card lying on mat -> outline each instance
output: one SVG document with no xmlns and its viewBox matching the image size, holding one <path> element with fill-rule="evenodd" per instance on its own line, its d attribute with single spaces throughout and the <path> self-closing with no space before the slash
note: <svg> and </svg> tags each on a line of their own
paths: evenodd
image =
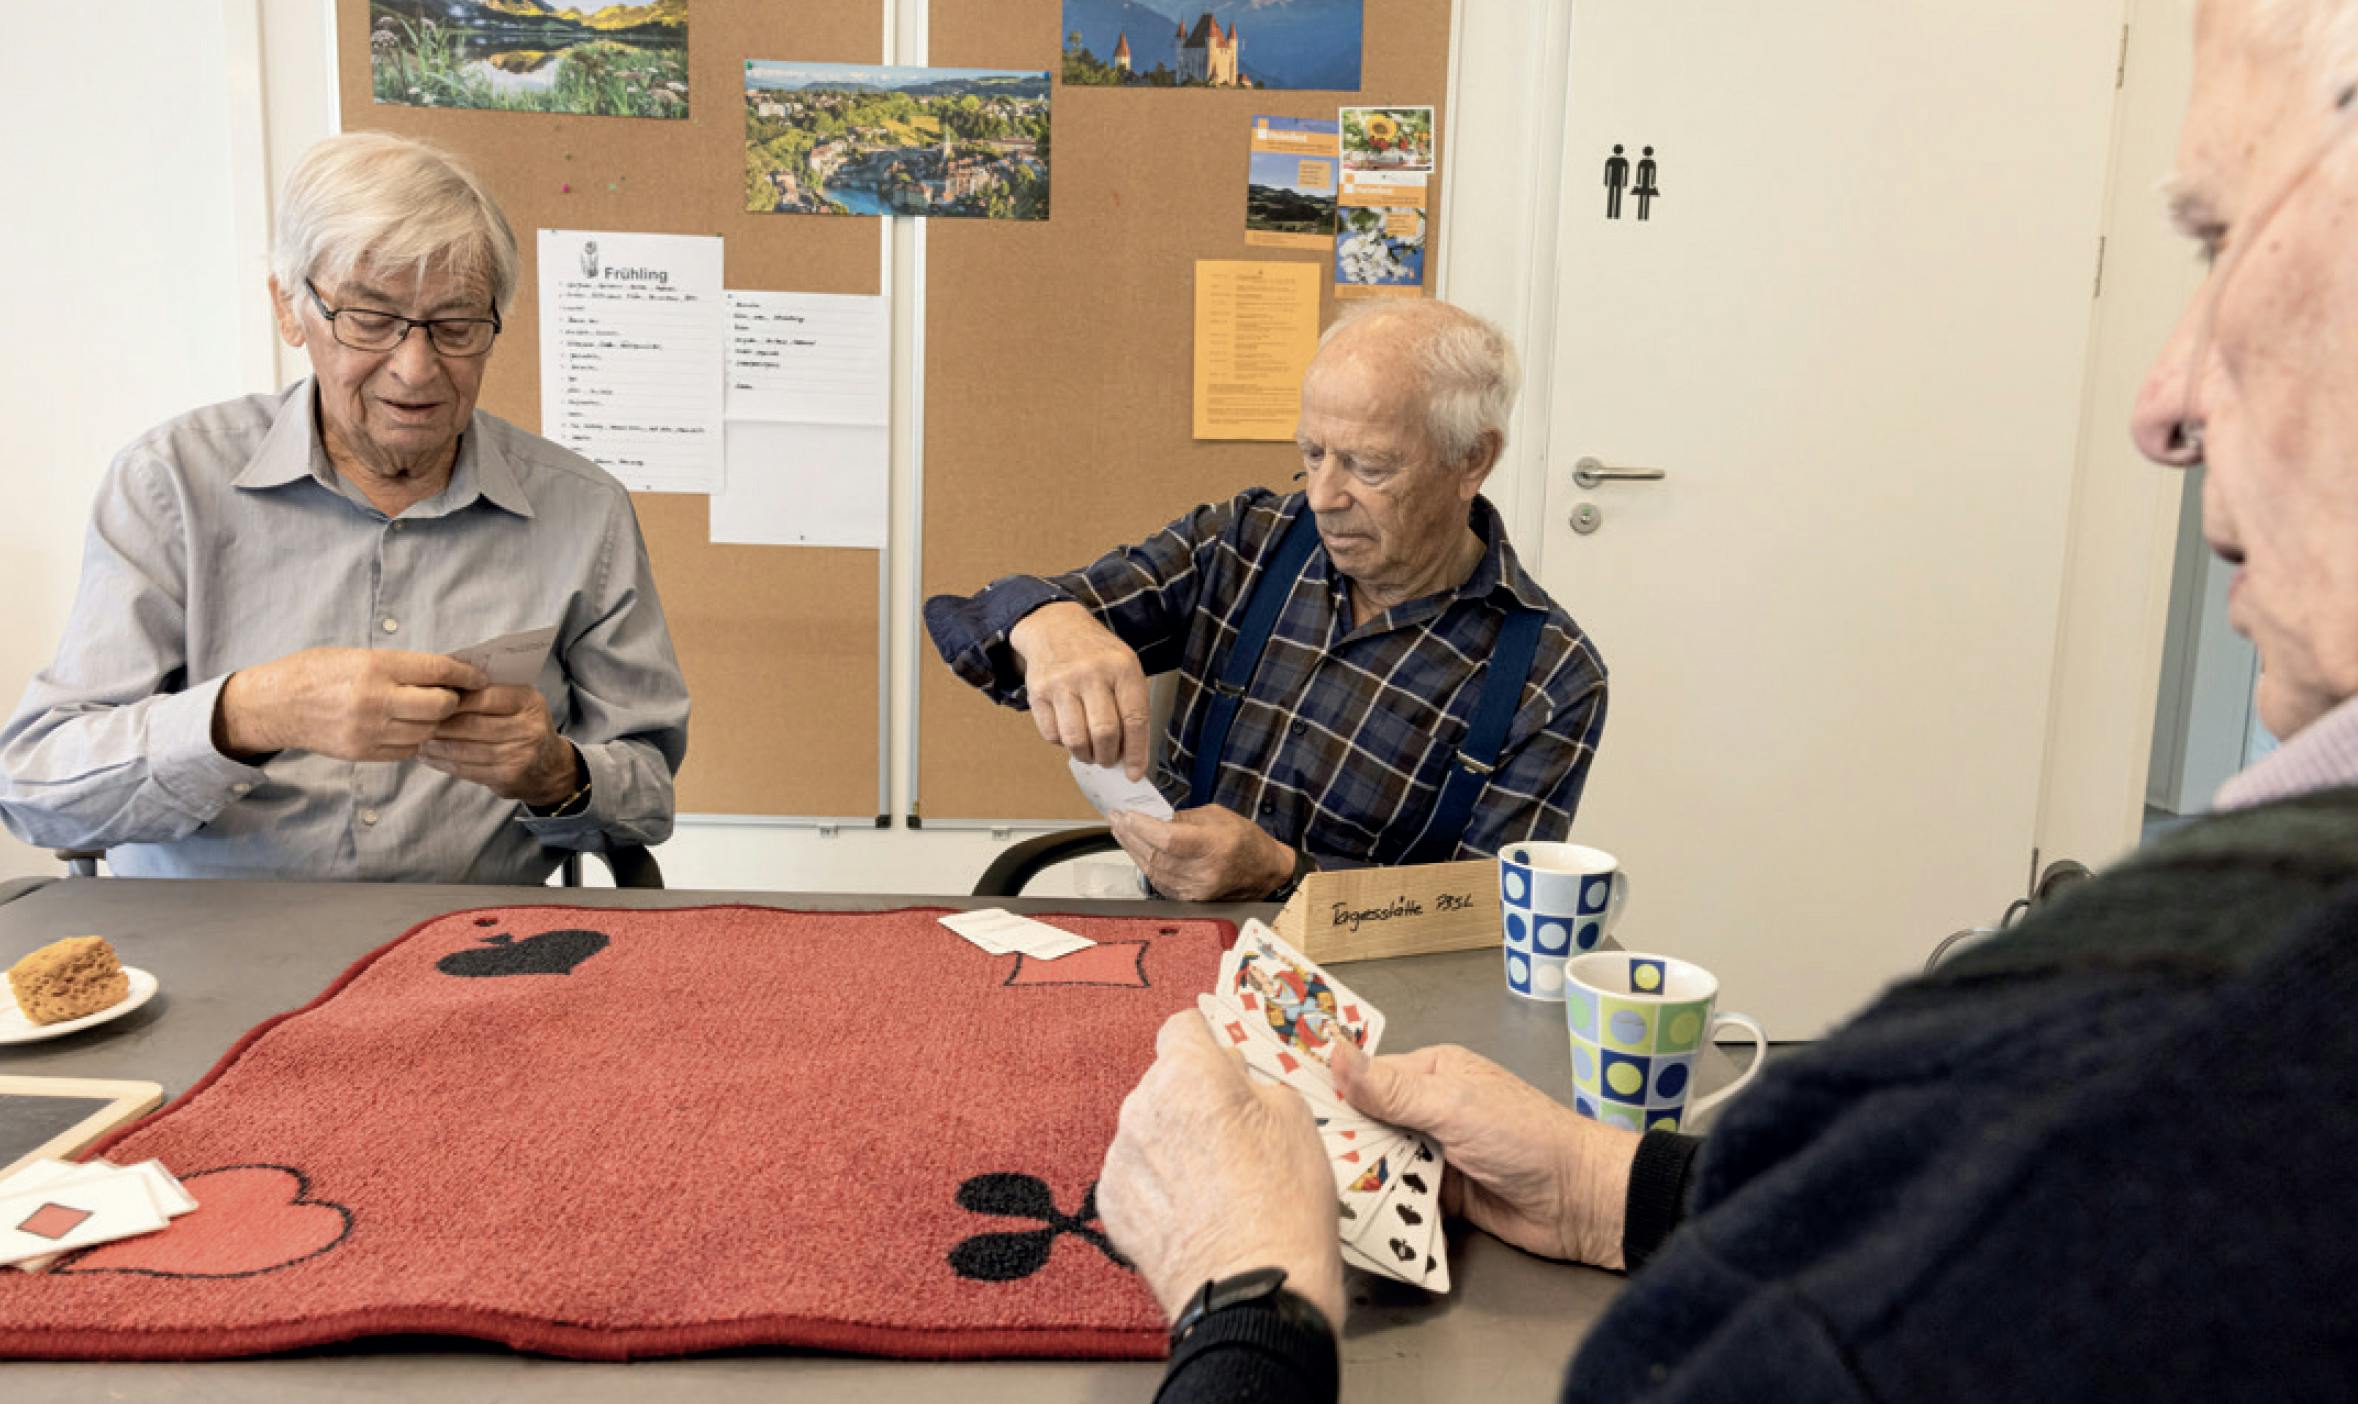
<svg viewBox="0 0 2358 1404">
<path fill-rule="evenodd" d="M 0 1180 L 0 1230 L 22 1230 L 37 1238 L 70 1222 L 78 1232 L 39 1246 L 10 1239 L 10 1248 L 0 1248 L 0 1261 L 25 1272 L 40 1272 L 72 1249 L 157 1231 L 170 1219 L 196 1210 L 198 1202 L 158 1161 L 150 1160 L 125 1167 L 101 1159 L 83 1164 L 49 1159 L 34 1161 Z M 82 1195 L 99 1196 L 101 1188 L 125 1183 L 138 1186 L 142 1198 L 120 1197 L 133 1212 L 118 1214 L 79 1203 Z M 92 1217 L 86 1222 L 72 1217 L 87 1206 Z M 30 1248 L 24 1256 L 12 1259 L 7 1255 L 14 1248 Z M 155 1212 L 152 1216 L 137 1209 L 142 1202 Z M 102 1192 L 111 1197 L 117 1193 L 109 1187 Z M 34 1205 L 28 1216 L 23 1205 Z"/>
<path fill-rule="evenodd" d="M 1337 1090 L 1329 1064 L 1336 1041 L 1348 1040 L 1372 1056 L 1383 1031 L 1383 1014 L 1259 922 L 1251 922 L 1223 958 L 1216 990 L 1198 998 L 1198 1009 L 1222 1045 L 1239 1052 L 1253 1076 L 1294 1089 L 1308 1102 L 1334 1169 L 1343 1256 L 1357 1266 L 1440 1293 L 1450 1289 L 1438 1196 L 1444 1162 L 1428 1138 L 1366 1117 L 1350 1107 Z"/>
<path fill-rule="evenodd" d="M 1056 927 L 1000 909 L 985 909 L 940 917 L 940 923 L 989 954 L 1002 955 L 1019 952 L 1036 960 L 1049 961 L 1095 945 L 1092 941 Z"/>
<path fill-rule="evenodd" d="M 123 1165 L 159 1159 L 203 1206 L 158 1232 L 71 1249 L 38 1276 L 0 1269 L 0 1358 L 182 1360 L 282 1352 L 368 1337 L 425 1333 L 479 1338 L 515 1349 L 604 1361 L 770 1346 L 924 1358 L 1162 1358 L 1168 1321 L 1099 1222 L 1095 1188 L 1123 1101 L 1153 1061 L 1157 1030 L 1216 980 L 1229 922 L 1161 916 L 1050 916 L 1084 945 L 1053 963 L 990 955 L 944 933 L 940 909 L 805 913 L 744 905 L 635 911 L 521 904 L 437 916 L 358 962 L 310 1006 L 259 1025 L 179 1101 L 93 1152 Z M 77 1208 L 70 1203 L 33 1227 L 62 1235 Z M 41 1186 L 23 1218 L 77 1187 Z"/>
</svg>

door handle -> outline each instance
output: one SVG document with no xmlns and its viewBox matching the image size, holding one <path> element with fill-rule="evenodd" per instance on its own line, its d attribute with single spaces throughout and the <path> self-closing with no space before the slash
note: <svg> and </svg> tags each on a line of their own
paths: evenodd
<svg viewBox="0 0 2358 1404">
<path fill-rule="evenodd" d="M 1573 477 L 1575 484 L 1582 489 L 1593 489 L 1606 481 L 1630 481 L 1659 480 L 1666 477 L 1665 471 L 1657 468 L 1622 468 L 1612 467 L 1593 457 L 1583 457 L 1576 462 Z"/>
</svg>

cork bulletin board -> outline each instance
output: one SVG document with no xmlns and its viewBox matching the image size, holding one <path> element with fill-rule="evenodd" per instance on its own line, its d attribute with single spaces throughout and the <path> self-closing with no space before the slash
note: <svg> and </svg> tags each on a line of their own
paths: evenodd
<svg viewBox="0 0 2358 1404">
<path fill-rule="evenodd" d="M 536 230 L 545 227 L 723 236 L 730 289 L 875 294 L 883 276 L 877 220 L 752 214 L 743 211 L 743 62 L 749 58 L 871 63 L 885 59 L 883 16 L 878 0 L 693 0 L 689 33 L 690 117 L 668 120 L 441 110 L 375 103 L 371 96 L 369 0 L 337 0 L 339 90 L 344 130 L 385 130 L 433 142 L 465 159 L 488 181 L 518 236 L 524 261 L 518 297 L 486 376 L 480 407 L 529 430 L 540 428 Z M 637 494 L 634 500 L 693 703 L 689 756 L 677 784 L 681 813 L 881 819 L 881 552 L 865 550 L 712 545 L 708 539 L 708 497 L 688 494 Z"/>
<path fill-rule="evenodd" d="M 1052 219 L 1032 226 L 937 219 L 926 230 L 920 594 L 968 593 L 1001 574 L 1064 571 L 1145 536 L 1201 501 L 1218 501 L 1256 483 L 1284 488 L 1298 467 L 1291 444 L 1195 442 L 1190 418 L 1194 262 L 1203 258 L 1332 261 L 1332 254 L 1248 246 L 1244 226 L 1250 120 L 1257 114 L 1333 119 L 1338 105 L 1433 105 L 1438 152 L 1450 66 L 1451 0 L 1365 0 L 1361 88 L 1357 92 L 1056 87 L 1053 99 Z M 1029 717 L 993 705 L 952 676 L 929 645 L 918 649 L 919 724 L 911 808 L 923 823 L 1091 819 L 1057 751 L 1041 743 Z M 938 66 L 1056 67 L 1062 0 L 972 0 L 930 6 L 928 61 Z M 1443 234 L 1434 218 L 1427 253 L 1427 292 Z M 1445 157 L 1436 167 L 1431 214 L 1450 175 Z M 1330 273 L 1323 312 L 1334 314 Z"/>
</svg>

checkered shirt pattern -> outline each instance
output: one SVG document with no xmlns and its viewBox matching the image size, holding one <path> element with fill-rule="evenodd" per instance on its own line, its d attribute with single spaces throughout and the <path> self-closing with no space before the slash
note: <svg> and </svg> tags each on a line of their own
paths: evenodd
<svg viewBox="0 0 2358 1404">
<path fill-rule="evenodd" d="M 1457 589 L 1411 601 L 1353 628 L 1348 582 L 1318 547 L 1293 587 L 1229 736 L 1213 798 L 1329 868 L 1404 862 L 1423 829 L 1478 702 L 1486 661 L 1511 608 L 1541 609 L 1549 616 L 1499 762 L 1480 796 L 1455 857 L 1488 857 L 1507 843 L 1567 836 L 1606 717 L 1606 670 L 1592 642 L 1519 566 L 1494 507 L 1477 498 L 1469 522 L 1488 548 L 1470 578 Z M 971 597 L 944 595 L 927 600 L 924 619 L 938 649 L 957 675 L 1004 705 L 1029 706 L 1007 633 L 1031 611 L 1058 600 L 1080 602 L 1138 653 L 1149 676 L 1177 667 L 1181 678 L 1156 783 L 1176 802 L 1186 795 L 1195 739 L 1255 578 L 1303 499 L 1255 488 L 1225 503 L 1200 506 L 1138 545 L 1115 550 L 1077 573 L 1002 578 Z"/>
</svg>

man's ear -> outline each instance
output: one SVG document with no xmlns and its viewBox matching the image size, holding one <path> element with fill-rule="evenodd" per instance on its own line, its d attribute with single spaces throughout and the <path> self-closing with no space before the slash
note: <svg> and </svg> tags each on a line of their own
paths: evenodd
<svg viewBox="0 0 2358 1404">
<path fill-rule="evenodd" d="M 306 340 L 306 332 L 299 314 L 286 290 L 281 286 L 275 275 L 268 277 L 268 289 L 272 300 L 274 316 L 278 331 L 284 341 L 291 347 L 304 347 Z"/>
<path fill-rule="evenodd" d="M 1486 430 L 1478 439 L 1475 446 L 1458 464 L 1458 490 L 1462 500 L 1471 501 L 1480 491 L 1487 478 L 1497 465 L 1503 453 L 1504 435 L 1497 430 Z"/>
</svg>

